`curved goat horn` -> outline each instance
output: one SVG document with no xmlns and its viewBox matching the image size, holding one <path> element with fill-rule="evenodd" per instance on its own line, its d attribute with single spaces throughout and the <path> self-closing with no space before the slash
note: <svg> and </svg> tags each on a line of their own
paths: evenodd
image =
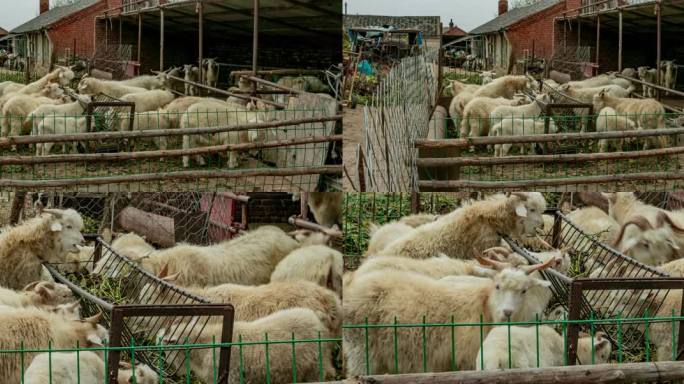
<svg viewBox="0 0 684 384">
<path fill-rule="evenodd" d="M 555 257 L 554 257 L 541 264 L 537 264 L 533 265 L 526 269 L 525 274 L 529 275 L 534 272 L 539 270 L 543 270 L 548 268 L 551 267 L 557 263 L 557 261 Z"/>
<path fill-rule="evenodd" d="M 508 264 L 493 260 L 489 258 L 483 256 L 482 253 L 475 249 L 473 249 L 474 253 L 474 257 L 481 265 L 485 266 L 489 266 L 498 271 L 500 271 L 510 266 Z"/>
<path fill-rule="evenodd" d="M 649 221 L 645 217 L 641 216 L 636 216 L 623 224 L 613 244 L 614 247 L 618 246 L 622 240 L 624 233 L 626 229 L 629 225 L 634 225 L 641 229 L 642 231 L 651 230 L 654 228 Z"/>
</svg>

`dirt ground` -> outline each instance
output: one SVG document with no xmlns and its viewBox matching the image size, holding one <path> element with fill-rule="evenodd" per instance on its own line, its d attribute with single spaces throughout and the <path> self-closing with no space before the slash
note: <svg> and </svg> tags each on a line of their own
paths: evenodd
<svg viewBox="0 0 684 384">
<path fill-rule="evenodd" d="M 350 179 L 357 183 L 357 174 L 356 153 L 357 145 L 363 143 L 363 134 L 364 112 L 362 106 L 358 106 L 354 109 L 347 107 L 344 111 L 344 144 L 343 154 L 345 171 L 348 176 L 344 176 L 344 191 L 353 191 L 358 190 L 358 185 L 352 185 Z"/>
</svg>

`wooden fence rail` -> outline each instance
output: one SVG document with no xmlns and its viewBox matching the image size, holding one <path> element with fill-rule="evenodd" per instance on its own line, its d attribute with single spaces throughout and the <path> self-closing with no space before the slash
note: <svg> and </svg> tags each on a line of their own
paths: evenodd
<svg viewBox="0 0 684 384">
<path fill-rule="evenodd" d="M 162 137 L 207 134 L 276 128 L 286 126 L 291 126 L 309 123 L 337 121 L 342 120 L 342 115 L 294 119 L 274 122 L 242 124 L 229 126 L 222 126 L 206 128 L 190 128 L 135 131 L 100 132 L 88 133 L 47 135 L 35 136 L 13 136 L 0 138 L 0 148 L 24 144 L 50 143 L 84 141 L 119 139 L 136 139 Z"/>
<path fill-rule="evenodd" d="M 473 371 L 438 373 L 365 376 L 328 383 L 342 384 L 473 384 L 496 383 L 537 384 L 578 384 L 617 383 L 667 382 L 684 379 L 684 365 L 680 362 L 660 362 L 656 363 L 644 363 L 608 364 L 584 366 L 550 367 L 546 368 L 499 370 L 493 371 Z"/>
</svg>

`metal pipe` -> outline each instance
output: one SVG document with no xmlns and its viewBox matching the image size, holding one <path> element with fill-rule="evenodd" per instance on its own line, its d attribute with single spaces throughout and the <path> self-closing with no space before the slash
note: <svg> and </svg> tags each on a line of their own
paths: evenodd
<svg viewBox="0 0 684 384">
<path fill-rule="evenodd" d="M 142 66 L 141 59 L 141 46 L 142 24 L 142 14 L 138 14 L 138 29 L 137 50 L 137 56 L 138 70 L 138 74 L 140 74 Z"/>
<path fill-rule="evenodd" d="M 107 53 L 108 49 L 108 27 L 109 23 L 108 19 L 105 19 L 105 38 L 104 36 L 105 44 L 105 50 Z"/>
<path fill-rule="evenodd" d="M 578 35 L 577 50 L 578 48 L 578 51 L 581 46 L 581 20 L 578 15 L 577 21 L 578 27 Z"/>
<path fill-rule="evenodd" d="M 596 43 L 596 70 L 597 72 L 596 74 L 597 76 L 600 70 L 600 41 L 601 23 L 601 19 L 599 14 L 597 17 L 597 22 Z"/>
<path fill-rule="evenodd" d="M 661 42 L 662 44 L 661 35 L 661 3 L 659 0 L 656 4 L 657 28 L 657 84 L 660 85 L 662 76 L 661 71 Z M 660 90 L 656 89 L 657 100 L 660 100 L 661 96 Z"/>
<path fill-rule="evenodd" d="M 198 19 L 199 27 L 198 46 L 199 50 L 198 54 L 199 68 L 199 74 L 200 76 L 199 83 L 203 83 L 203 71 L 204 49 L 203 43 L 204 41 L 204 23 L 203 19 L 204 11 L 203 3 L 199 1 L 198 6 L 198 14 L 199 21 Z"/>
<path fill-rule="evenodd" d="M 252 64 L 252 76 L 257 77 L 258 65 L 259 39 L 259 16 L 260 0 L 254 0 L 253 5 L 253 41 Z M 257 87 L 258 87 L 256 82 L 253 82 L 252 87 L 253 95 L 256 95 Z"/>
<path fill-rule="evenodd" d="M 622 72 L 623 68 L 623 12 L 621 9 L 619 12 L 619 31 L 618 54 L 618 72 Z"/>
<path fill-rule="evenodd" d="M 272 101 L 251 96 L 247 96 L 242 94 L 235 93 L 215 88 L 199 83 L 187 80 L 173 76 L 168 76 L 169 79 L 189 84 L 194 86 L 200 88 L 211 91 L 211 92 L 221 94 L 226 96 L 239 98 L 245 100 L 256 101 L 260 101 L 266 104 L 274 106 L 283 109 L 287 107 L 286 105 Z M 153 71 L 153 73 L 159 73 L 154 71 Z"/>
<path fill-rule="evenodd" d="M 165 40 L 164 42 L 165 36 L 165 18 L 164 9 L 160 7 L 160 65 L 159 70 L 162 71 L 164 70 L 164 48 Z"/>
</svg>

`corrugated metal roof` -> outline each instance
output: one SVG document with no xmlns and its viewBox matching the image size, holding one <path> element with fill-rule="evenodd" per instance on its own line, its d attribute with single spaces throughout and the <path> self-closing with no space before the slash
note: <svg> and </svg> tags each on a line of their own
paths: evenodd
<svg viewBox="0 0 684 384">
<path fill-rule="evenodd" d="M 560 2 L 562 0 L 542 0 L 535 4 L 523 7 L 511 9 L 507 12 L 472 30 L 469 34 L 484 34 L 498 31 L 510 26 L 521 20 L 544 10 Z"/>
<path fill-rule="evenodd" d="M 96 4 L 102 0 L 80 0 L 75 3 L 68 5 L 54 8 L 19 26 L 13 29 L 10 33 L 24 33 L 39 30 L 55 23 L 66 17 Z"/>
</svg>

